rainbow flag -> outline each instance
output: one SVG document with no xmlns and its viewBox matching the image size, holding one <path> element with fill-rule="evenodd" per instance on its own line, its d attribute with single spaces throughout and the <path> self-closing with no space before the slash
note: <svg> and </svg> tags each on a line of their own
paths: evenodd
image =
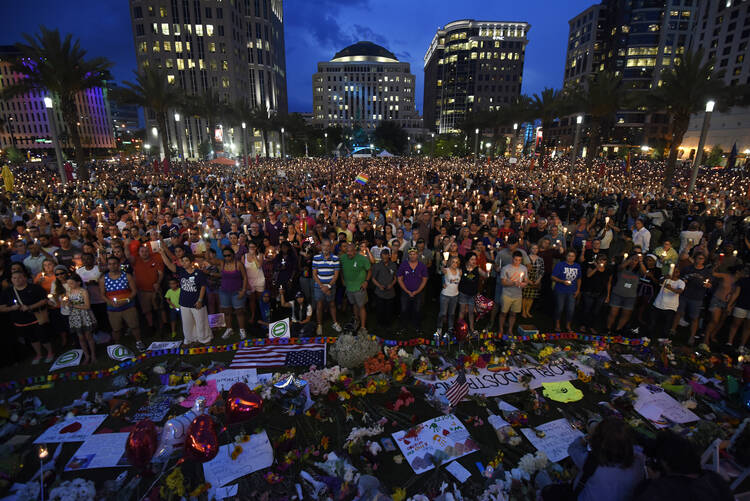
<svg viewBox="0 0 750 501">
<path fill-rule="evenodd" d="M 364 174 L 360 174 L 356 177 L 355 181 L 360 184 L 362 185 L 366 185 L 368 183 L 369 179 L 370 178 L 366 175 Z"/>
</svg>

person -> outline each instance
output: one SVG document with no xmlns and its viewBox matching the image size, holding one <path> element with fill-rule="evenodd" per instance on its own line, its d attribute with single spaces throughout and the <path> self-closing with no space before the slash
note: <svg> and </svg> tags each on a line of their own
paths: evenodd
<svg viewBox="0 0 750 501">
<path fill-rule="evenodd" d="M 107 303 L 107 312 L 109 324 L 112 330 L 112 338 L 115 343 L 119 343 L 121 334 L 125 327 L 129 328 L 136 341 L 136 348 L 140 351 L 146 351 L 141 339 L 139 321 L 134 301 L 137 294 L 137 289 L 132 275 L 126 273 L 121 270 L 121 260 L 114 255 L 110 255 L 107 261 L 108 271 L 99 278 L 100 293 Z"/>
<path fill-rule="evenodd" d="M 739 349 L 744 352 L 750 335 L 750 276 L 747 267 L 743 272 L 735 288 L 729 303 L 729 307 L 732 315 L 732 321 L 730 325 L 727 343 L 727 347 L 733 347 L 735 338 L 740 326 L 742 326 L 742 334 Z"/>
<path fill-rule="evenodd" d="M 640 246 L 643 252 L 647 252 L 650 247 L 651 232 L 645 227 L 642 219 L 636 219 L 633 227 L 632 228 L 632 238 L 633 246 Z"/>
<path fill-rule="evenodd" d="M 394 310 L 393 304 L 396 297 L 396 288 L 398 267 L 391 259 L 391 253 L 389 247 L 383 247 L 379 253 L 380 260 L 373 265 L 371 271 L 371 277 L 374 288 L 376 315 L 379 326 L 388 327 L 392 321 Z"/>
<path fill-rule="evenodd" d="M 475 252 L 471 252 L 466 255 L 466 260 L 461 270 L 461 277 L 458 287 L 459 294 L 458 299 L 459 308 L 458 319 L 461 321 L 468 316 L 468 325 L 469 331 L 472 335 L 476 334 L 474 322 L 475 297 L 479 290 L 479 283 L 481 275 L 486 277 L 486 272 L 477 265 L 477 260 Z"/>
<path fill-rule="evenodd" d="M 274 257 L 273 268 L 274 278 L 273 283 L 278 287 L 282 286 L 286 290 L 288 294 L 292 294 L 296 292 L 298 286 L 294 279 L 296 278 L 297 274 L 298 259 L 289 241 L 282 241 L 279 246 L 279 253 Z"/>
<path fill-rule="evenodd" d="M 669 274 L 670 266 L 672 264 L 677 264 L 679 259 L 679 255 L 675 249 L 674 249 L 670 240 L 667 239 L 663 241 L 661 246 L 655 249 L 654 253 L 660 262 L 663 274 L 665 275 Z"/>
<path fill-rule="evenodd" d="M 181 263 L 179 267 L 168 260 L 164 259 L 165 266 L 176 275 L 180 283 L 180 289 L 179 304 L 183 329 L 184 345 L 191 346 L 201 344 L 206 345 L 210 343 L 213 337 L 208 322 L 208 313 L 204 303 L 206 291 L 207 277 L 201 270 L 195 267 L 189 255 L 184 255 L 181 259 Z"/>
<path fill-rule="evenodd" d="M 522 252 L 522 264 L 526 266 L 530 266 L 530 260 L 525 250 L 520 248 L 518 235 L 512 234 L 505 240 L 506 247 L 495 254 L 494 261 L 494 269 L 497 273 L 495 284 L 494 297 L 494 306 L 490 313 L 490 318 L 489 325 L 495 325 L 496 317 L 502 307 L 503 287 L 503 283 L 499 276 L 499 272 L 504 266 L 512 263 L 513 259 L 513 254 L 517 251 Z M 543 262 L 541 266 L 545 266 Z"/>
<path fill-rule="evenodd" d="M 720 501 L 731 501 L 735 498 L 725 480 L 716 472 L 702 469 L 700 454 L 689 440 L 671 431 L 660 431 L 648 450 L 648 478 L 634 494 L 633 501 L 699 501 L 703 500 Z"/>
<path fill-rule="evenodd" d="M 639 484 L 645 479 L 645 467 L 646 459 L 641 449 L 635 445 L 630 426 L 619 417 L 607 417 L 594 425 L 587 443 L 584 437 L 579 437 L 568 446 L 569 456 L 579 471 L 569 488 L 567 499 L 579 501 L 630 501 Z M 564 498 L 552 495 L 558 486 L 553 484 L 551 489 L 544 489 L 541 496 L 544 501 L 554 501 Z"/>
<path fill-rule="evenodd" d="M 18 337 L 30 343 L 35 353 L 31 365 L 38 365 L 42 359 L 42 346 L 46 351 L 47 355 L 43 362 L 50 363 L 55 359 L 50 339 L 50 325 L 47 313 L 47 298 L 42 288 L 38 285 L 29 282 L 25 269 L 12 272 L 11 277 L 11 286 L 2 291 L 0 295 L 0 313 L 10 313 L 10 320 Z"/>
<path fill-rule="evenodd" d="M 166 291 L 164 296 L 167 302 L 169 309 L 169 316 L 171 331 L 171 339 L 175 339 L 177 336 L 178 325 L 181 314 L 180 315 L 179 299 L 180 293 L 179 282 L 174 276 L 168 279 L 168 290 Z"/>
<path fill-rule="evenodd" d="M 223 259 L 215 264 L 220 268 L 221 278 L 219 294 L 221 310 L 225 317 L 227 328 L 221 337 L 226 341 L 232 334 L 232 312 L 236 315 L 240 340 L 244 340 L 246 336 L 246 329 L 245 307 L 247 284 L 246 268 L 237 259 L 234 250 L 228 245 L 222 251 Z"/>
<path fill-rule="evenodd" d="M 680 279 L 680 270 L 671 264 L 672 274 L 666 276 L 658 293 L 653 303 L 652 317 L 651 321 L 652 337 L 657 336 L 665 332 L 669 332 L 673 318 L 679 306 L 679 297 L 685 289 L 685 282 Z"/>
<path fill-rule="evenodd" d="M 402 262 L 397 273 L 397 277 L 398 283 L 402 291 L 401 298 L 401 313 L 404 321 L 410 320 L 413 324 L 415 331 L 419 334 L 421 325 L 421 310 L 423 302 L 423 297 L 422 293 L 428 281 L 428 271 L 426 266 L 418 260 L 418 250 L 413 247 L 408 249 L 407 259 Z"/>
<path fill-rule="evenodd" d="M 359 334 L 363 335 L 367 335 L 366 322 L 366 305 L 368 300 L 367 293 L 367 289 L 369 281 L 372 275 L 370 261 L 367 257 L 357 252 L 357 246 L 353 243 L 349 243 L 345 245 L 346 252 L 340 257 L 340 261 L 344 284 L 348 301 L 351 303 L 354 313 L 355 318 L 359 324 Z"/>
<path fill-rule="evenodd" d="M 248 302 L 250 306 L 250 325 L 256 321 L 256 316 L 257 306 L 260 299 L 260 295 L 265 289 L 265 277 L 263 273 L 263 254 L 258 252 L 258 246 L 252 239 L 248 244 L 247 251 L 242 257 L 242 261 L 244 265 L 246 274 L 247 286 Z"/>
<path fill-rule="evenodd" d="M 630 319 L 636 303 L 639 278 L 638 270 L 642 264 L 642 254 L 638 253 L 630 256 L 621 262 L 614 286 L 611 291 L 605 302 L 609 303 L 610 308 L 606 323 L 607 332 L 615 331 L 620 333 L 625 327 Z"/>
<path fill-rule="evenodd" d="M 704 345 L 710 346 L 715 337 L 725 320 L 725 314 L 732 312 L 728 307 L 733 295 L 737 283 L 741 277 L 742 265 L 736 265 L 726 272 L 720 272 L 715 269 L 712 274 L 713 278 L 718 282 L 715 287 L 709 305 L 710 320 L 705 329 Z"/>
<path fill-rule="evenodd" d="M 150 246 L 147 244 L 138 246 L 137 253 L 133 255 L 126 251 L 126 255 L 130 257 L 130 262 L 133 269 L 133 274 L 138 292 L 137 297 L 141 312 L 145 318 L 147 327 L 153 331 L 158 330 L 162 321 L 161 310 L 162 304 L 160 291 L 162 281 L 164 277 L 164 264 L 160 256 L 154 256 Z"/>
<path fill-rule="evenodd" d="M 452 332 L 453 328 L 455 313 L 458 302 L 459 292 L 459 284 L 462 276 L 462 272 L 459 268 L 460 264 L 460 259 L 456 256 L 449 258 L 448 262 L 446 262 L 442 272 L 443 283 L 440 295 L 440 302 L 438 319 L 437 334 L 441 335 L 447 319 L 447 332 Z"/>
<path fill-rule="evenodd" d="M 93 334 L 96 329 L 96 319 L 91 309 L 91 305 L 88 291 L 83 286 L 83 280 L 81 276 L 77 274 L 70 274 L 67 279 L 68 291 L 67 295 L 64 299 L 68 306 L 70 312 L 68 317 L 70 332 L 77 335 L 83 354 L 82 364 L 96 363 L 96 346 L 94 341 Z"/>
<path fill-rule="evenodd" d="M 258 308 L 258 318 L 256 327 L 255 327 L 257 335 L 267 335 L 270 324 L 276 319 L 276 312 L 271 297 L 270 291 L 266 290 L 261 293 Z"/>
<path fill-rule="evenodd" d="M 101 294 L 99 286 L 99 280 L 102 274 L 99 265 L 95 264 L 95 259 L 93 254 L 86 252 L 81 255 L 82 265 L 75 271 L 81 278 L 88 293 L 91 310 L 95 317 L 98 330 L 107 332 L 110 328 L 107 317 L 107 306 L 104 298 Z"/>
<path fill-rule="evenodd" d="M 680 245 L 679 254 L 689 252 L 696 245 L 700 243 L 703 237 L 703 231 L 700 231 L 700 226 L 697 220 L 689 223 L 687 230 L 681 232 L 679 236 L 680 240 Z"/>
<path fill-rule="evenodd" d="M 590 262 L 586 263 L 586 267 L 585 276 L 582 285 L 582 294 L 580 314 L 580 328 L 583 333 L 589 331 L 596 336 L 599 323 L 599 317 L 603 306 L 611 293 L 612 279 L 612 275 L 611 270 L 608 266 L 608 259 L 606 254 L 599 254 L 594 262 Z"/>
<path fill-rule="evenodd" d="M 511 264 L 506 265 L 500 270 L 499 277 L 503 284 L 502 305 L 500 317 L 498 334 L 503 336 L 506 316 L 508 316 L 508 334 L 513 335 L 514 331 L 513 329 L 516 315 L 521 312 L 523 290 L 528 284 L 528 269 L 522 264 L 523 254 L 519 251 L 514 251 Z"/>
<path fill-rule="evenodd" d="M 581 268 L 580 264 L 576 262 L 576 252 L 570 249 L 566 254 L 566 259 L 556 264 L 551 275 L 551 279 L 554 283 L 555 303 L 555 312 L 554 314 L 555 330 L 559 332 L 563 313 L 565 314 L 566 320 L 566 329 L 571 332 L 576 298 L 579 296 L 581 287 Z"/>
<path fill-rule="evenodd" d="M 332 328 L 337 332 L 341 332 L 342 328 L 338 323 L 336 317 L 336 306 L 335 302 L 336 294 L 336 283 L 338 279 L 340 271 L 340 258 L 331 252 L 331 241 L 325 238 L 321 243 L 321 253 L 316 255 L 313 260 L 314 300 L 316 304 L 316 310 L 317 324 L 316 333 L 318 336 L 322 335 L 323 307 L 326 302 L 329 306 L 330 313 L 333 321 Z"/>
<path fill-rule="evenodd" d="M 522 307 L 521 316 L 527 319 L 531 318 L 531 310 L 535 299 L 539 297 L 542 278 L 545 272 L 544 261 L 539 255 L 539 246 L 536 244 L 531 244 L 529 251 L 529 257 L 527 286 L 523 288 L 522 297 Z"/>
<path fill-rule="evenodd" d="M 304 294 L 300 291 L 296 292 L 293 300 L 288 302 L 285 298 L 286 289 L 282 288 L 280 290 L 281 299 L 280 303 L 282 307 L 291 309 L 291 335 L 297 337 L 308 337 L 312 335 L 314 331 L 312 319 L 313 310 L 312 306 L 305 298 Z"/>
<path fill-rule="evenodd" d="M 674 334 L 681 319 L 684 315 L 689 323 L 690 336 L 687 343 L 692 346 L 695 342 L 700 317 L 704 299 L 707 293 L 711 288 L 711 270 L 705 266 L 706 255 L 699 252 L 694 257 L 694 264 L 681 271 L 681 275 L 686 284 L 684 291 L 680 296 L 680 303 L 677 312 L 674 317 L 670 331 L 671 338 Z"/>
</svg>

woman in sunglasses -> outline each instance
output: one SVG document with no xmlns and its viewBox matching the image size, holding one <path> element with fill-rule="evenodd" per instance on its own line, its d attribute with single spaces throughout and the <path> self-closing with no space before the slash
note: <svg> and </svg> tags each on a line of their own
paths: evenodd
<svg viewBox="0 0 750 501">
<path fill-rule="evenodd" d="M 246 338 L 246 319 L 244 310 L 245 306 L 245 296 L 247 288 L 247 277 L 245 267 L 236 258 L 235 251 L 229 246 L 225 246 L 222 251 L 222 260 L 218 265 L 221 275 L 220 287 L 219 292 L 220 308 L 225 317 L 227 328 L 221 338 L 227 340 L 233 333 L 232 326 L 232 309 L 237 317 L 240 339 L 243 340 Z"/>
</svg>

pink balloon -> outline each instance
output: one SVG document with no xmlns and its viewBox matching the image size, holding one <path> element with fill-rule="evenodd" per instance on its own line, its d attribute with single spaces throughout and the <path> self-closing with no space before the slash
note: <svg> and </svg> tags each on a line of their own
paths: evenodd
<svg viewBox="0 0 750 501">
<path fill-rule="evenodd" d="M 219 448 L 218 439 L 215 422 L 209 415 L 200 415 L 193 420 L 189 427 L 186 435 L 184 457 L 193 460 L 203 463 L 211 460 L 217 455 Z"/>
<path fill-rule="evenodd" d="M 134 428 L 130 433 L 126 442 L 126 455 L 130 463 L 134 466 L 140 469 L 144 469 L 149 463 L 156 451 L 158 442 L 156 428 L 153 422 L 148 419 L 144 419 L 136 424 Z"/>
<path fill-rule="evenodd" d="M 246 421 L 260 414 L 263 404 L 262 398 L 256 393 L 251 391 L 245 383 L 241 382 L 236 382 L 230 389 L 227 396 L 225 406 L 226 424 L 232 424 Z"/>
<path fill-rule="evenodd" d="M 462 342 L 466 340 L 468 335 L 468 325 L 465 320 L 460 320 L 456 322 L 456 326 L 454 332 L 456 337 L 459 342 Z"/>
</svg>

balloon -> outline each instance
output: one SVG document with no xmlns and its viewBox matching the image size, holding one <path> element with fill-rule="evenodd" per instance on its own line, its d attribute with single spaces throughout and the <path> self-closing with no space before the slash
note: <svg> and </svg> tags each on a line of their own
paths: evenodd
<svg viewBox="0 0 750 501">
<path fill-rule="evenodd" d="M 218 439 L 215 422 L 209 415 L 200 415 L 194 419 L 189 427 L 186 435 L 184 455 L 186 459 L 191 459 L 203 463 L 211 460 L 217 455 L 219 448 Z"/>
<path fill-rule="evenodd" d="M 137 468 L 143 469 L 148 465 L 156 450 L 157 446 L 157 435 L 156 428 L 153 422 L 147 418 L 137 423 L 129 435 L 126 442 L 126 455 L 130 463 Z"/>
<path fill-rule="evenodd" d="M 494 301 L 481 294 L 478 294 L 475 299 L 475 306 L 477 313 L 476 321 L 481 318 L 492 310 L 494 306 Z"/>
<path fill-rule="evenodd" d="M 198 415 L 205 414 L 207 410 L 205 403 L 205 397 L 198 397 L 195 402 L 191 410 L 181 415 L 175 417 L 167 421 L 164 426 L 157 451 L 153 459 L 156 462 L 162 462 L 167 460 L 171 455 L 175 448 L 183 446 L 185 441 L 185 433 L 192 422 Z"/>
<path fill-rule="evenodd" d="M 260 413 L 262 409 L 263 401 L 261 397 L 256 393 L 252 392 L 246 384 L 242 382 L 238 382 L 233 384 L 228 393 L 225 404 L 226 424 L 230 424 L 247 421 Z"/>
<path fill-rule="evenodd" d="M 468 325 L 465 320 L 461 319 L 456 322 L 456 326 L 454 332 L 458 341 L 461 342 L 465 341 L 468 335 Z"/>
</svg>

